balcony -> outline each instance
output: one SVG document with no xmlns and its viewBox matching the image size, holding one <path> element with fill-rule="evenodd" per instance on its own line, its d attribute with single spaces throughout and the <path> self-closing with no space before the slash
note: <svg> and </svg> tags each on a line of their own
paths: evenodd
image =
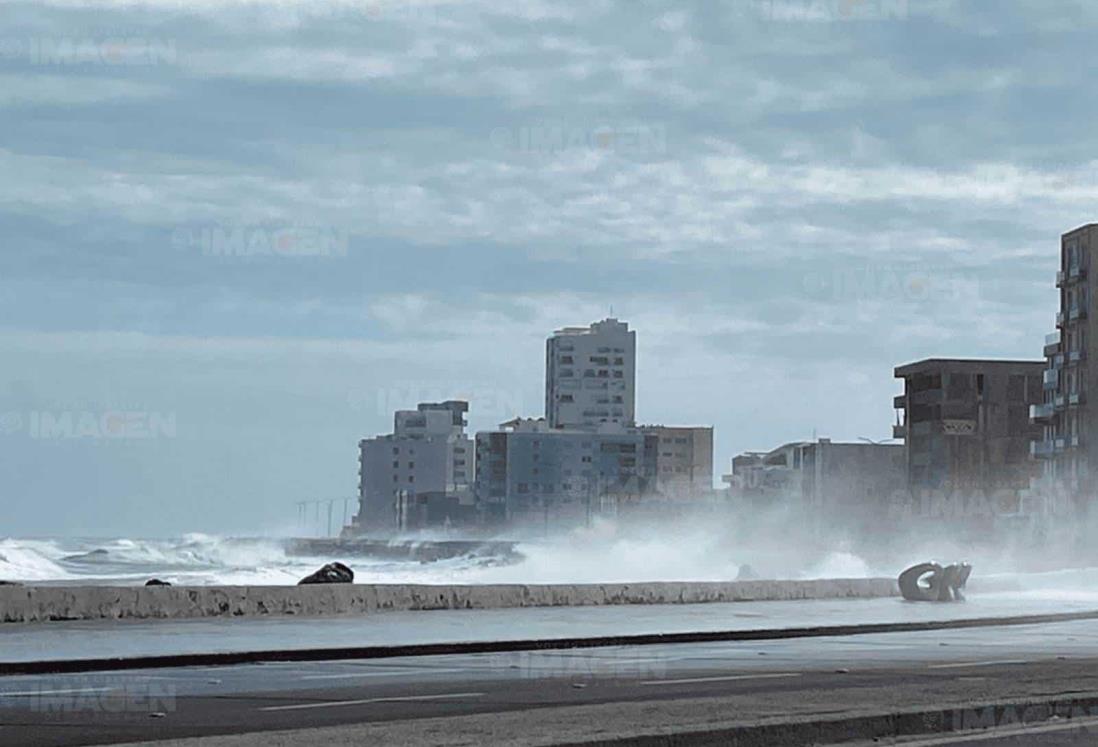
<svg viewBox="0 0 1098 747">
<path fill-rule="evenodd" d="M 1059 331 L 1045 336 L 1044 354 L 1046 357 L 1054 355 L 1060 351 L 1061 337 Z"/>
<path fill-rule="evenodd" d="M 906 439 L 907 431 L 906 426 L 901 424 L 894 424 L 892 430 L 894 440 L 895 439 Z"/>
<path fill-rule="evenodd" d="M 1069 365 L 1075 365 L 1080 363 L 1086 359 L 1085 350 L 1072 350 L 1067 355 L 1067 361 Z"/>
<path fill-rule="evenodd" d="M 1053 440 L 1030 441 L 1030 451 L 1032 456 L 1036 458 L 1049 458 L 1055 455 L 1055 446 Z"/>
<path fill-rule="evenodd" d="M 1065 320 L 1065 316 L 1063 311 L 1058 311 L 1056 315 L 1056 326 L 1060 328 L 1064 327 Z"/>
<path fill-rule="evenodd" d="M 1080 265 L 1072 265 L 1068 267 L 1067 274 L 1067 281 L 1073 281 L 1085 278 L 1087 276 L 1087 272 L 1086 268 Z"/>
<path fill-rule="evenodd" d="M 1059 377 L 1059 373 L 1058 369 L 1053 368 L 1051 369 L 1046 369 L 1043 374 L 1043 381 L 1044 389 L 1051 390 L 1058 388 Z"/>
<path fill-rule="evenodd" d="M 1060 288 L 1064 286 L 1066 278 L 1066 273 L 1062 270 L 1056 272 L 1056 287 Z"/>
<path fill-rule="evenodd" d="M 1072 449 L 1081 447 L 1081 437 L 1078 435 L 1072 435 L 1064 439 L 1066 448 L 1072 448 Z"/>
<path fill-rule="evenodd" d="M 905 395 L 898 395 L 894 397 L 893 403 L 894 409 L 902 410 L 906 408 L 906 399 Z"/>
<path fill-rule="evenodd" d="M 1068 315 L 1069 321 L 1073 321 L 1087 318 L 1086 306 L 1077 306 L 1070 307 Z"/>
<path fill-rule="evenodd" d="M 1053 398 L 1053 405 L 1056 410 L 1061 410 L 1067 407 L 1067 400 L 1065 395 L 1058 395 Z"/>
<path fill-rule="evenodd" d="M 1034 422 L 1045 422 L 1051 419 L 1055 413 L 1055 406 L 1051 403 L 1030 405 L 1030 419 Z"/>
<path fill-rule="evenodd" d="M 1085 392 L 1076 392 L 1068 395 L 1067 402 L 1068 406 L 1078 406 L 1086 403 Z"/>
</svg>

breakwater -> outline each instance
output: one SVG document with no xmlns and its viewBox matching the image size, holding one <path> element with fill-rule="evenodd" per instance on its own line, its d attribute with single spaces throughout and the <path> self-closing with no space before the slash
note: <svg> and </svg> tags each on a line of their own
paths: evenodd
<svg viewBox="0 0 1098 747">
<path fill-rule="evenodd" d="M 306 616 L 361 614 L 395 611 L 644 604 L 691 604 L 695 603 L 840 598 L 873 598 L 899 595 L 896 581 L 891 578 L 860 579 L 768 580 L 721 582 L 655 582 L 606 584 L 480 585 L 353 584 L 341 585 L 291 586 L 120 587 L 0 586 L 0 622 L 24 623 L 71 620 L 134 619 L 172 619 L 295 615 Z"/>
</svg>

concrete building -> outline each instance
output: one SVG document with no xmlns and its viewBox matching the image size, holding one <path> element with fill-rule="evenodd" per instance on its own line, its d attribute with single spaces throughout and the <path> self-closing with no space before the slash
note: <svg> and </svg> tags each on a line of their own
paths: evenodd
<svg viewBox="0 0 1098 747">
<path fill-rule="evenodd" d="M 880 528 L 888 519 L 893 496 L 906 487 L 905 448 L 900 444 L 845 443 L 822 438 L 815 441 L 802 441 L 787 443 L 768 452 L 745 452 L 732 459 L 732 473 L 722 478 L 729 484 L 731 494 L 753 509 L 786 508 L 811 521 L 815 525 L 850 529 L 852 533 L 868 534 Z"/>
<path fill-rule="evenodd" d="M 1030 406 L 1044 402 L 1042 379 L 1043 361 L 978 360 L 964 359 L 929 359 L 897 367 L 894 376 L 904 380 L 904 393 L 893 400 L 899 416 L 893 434 L 906 442 L 908 486 L 913 493 L 935 492 L 948 495 L 996 497 L 995 513 L 1002 515 L 1019 512 L 1021 496 L 1038 470 L 1030 455 L 1030 442 L 1040 437 L 1041 428 L 1030 423 Z"/>
<path fill-rule="evenodd" d="M 713 489 L 713 428 L 704 426 L 688 427 L 679 427 L 656 425 L 644 425 L 637 428 L 640 432 L 658 439 L 655 468 L 656 478 L 656 492 L 667 498 L 690 498 L 711 493 Z"/>
<path fill-rule="evenodd" d="M 1060 245 L 1060 266 L 1056 280 L 1060 301 L 1056 321 L 1057 331 L 1046 338 L 1044 350 L 1046 363 L 1043 375 L 1044 397 L 1030 408 L 1031 419 L 1040 434 L 1031 446 L 1033 455 L 1043 462 L 1040 493 L 1063 492 L 1078 510 L 1085 510 L 1095 489 L 1089 466 L 1098 454 L 1098 438 L 1093 437 L 1098 426 L 1098 412 L 1089 404 L 1095 381 L 1089 362 L 1098 351 L 1093 349 L 1096 339 L 1090 328 L 1089 301 L 1094 295 L 1095 280 L 1089 272 L 1094 252 L 1098 250 L 1098 224 L 1088 224 L 1063 234 Z"/>
<path fill-rule="evenodd" d="M 473 441 L 465 434 L 467 403 L 462 401 L 448 401 L 440 403 L 421 403 L 416 410 L 397 411 L 394 416 L 394 433 L 360 441 L 359 511 L 351 530 L 360 535 L 385 536 L 431 523 L 446 523 L 448 519 L 460 519 L 462 511 L 473 512 L 472 487 L 475 476 L 475 457 Z"/>
<path fill-rule="evenodd" d="M 635 420 L 636 335 L 626 324 L 612 317 L 585 327 L 571 327 L 558 330 L 547 340 L 546 357 L 546 418 L 550 429 L 591 429 L 608 424 L 631 427 Z"/>
<path fill-rule="evenodd" d="M 479 511 L 486 524 L 499 526 L 503 524 L 545 529 L 584 523 L 594 516 L 614 513 L 622 506 L 639 500 L 654 488 L 657 438 L 631 429 L 612 428 L 602 431 L 553 429 L 545 419 L 517 419 L 500 425 L 500 430 L 476 433 L 476 498 Z"/>
</svg>

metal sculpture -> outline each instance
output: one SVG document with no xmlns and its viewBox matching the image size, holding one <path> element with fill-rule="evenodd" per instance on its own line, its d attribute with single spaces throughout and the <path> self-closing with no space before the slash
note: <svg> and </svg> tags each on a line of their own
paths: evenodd
<svg viewBox="0 0 1098 747">
<path fill-rule="evenodd" d="M 943 567 L 937 563 L 929 562 L 912 566 L 901 573 L 898 582 L 902 596 L 908 601 L 936 601 L 943 602 L 964 600 L 963 589 L 973 568 L 967 563 L 958 563 Z"/>
</svg>

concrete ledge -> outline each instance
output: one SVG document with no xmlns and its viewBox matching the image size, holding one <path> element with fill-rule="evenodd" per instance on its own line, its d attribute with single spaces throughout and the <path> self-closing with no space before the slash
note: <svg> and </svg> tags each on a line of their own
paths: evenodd
<svg viewBox="0 0 1098 747">
<path fill-rule="evenodd" d="M 109 619 L 175 619 L 229 616 L 298 615 L 312 616 L 393 611 L 637 604 L 674 604 L 838 598 L 873 598 L 899 595 L 896 583 L 892 578 L 713 582 L 667 582 L 622 584 L 554 585 L 365 585 L 170 587 L 0 587 L 0 622 L 34 622 Z"/>
</svg>

